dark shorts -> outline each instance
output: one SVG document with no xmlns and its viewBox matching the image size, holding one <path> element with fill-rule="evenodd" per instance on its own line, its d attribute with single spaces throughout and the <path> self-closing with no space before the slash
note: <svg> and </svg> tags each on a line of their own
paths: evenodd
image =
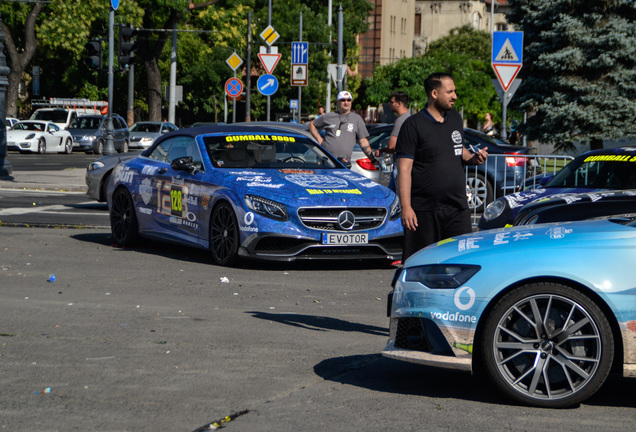
<svg viewBox="0 0 636 432">
<path fill-rule="evenodd" d="M 402 258 L 402 263 L 410 256 L 426 246 L 447 238 L 472 232 L 471 218 L 469 209 L 459 209 L 448 206 L 429 211 L 415 211 L 417 219 L 418 226 L 416 231 L 404 230 L 404 246 Z"/>
</svg>

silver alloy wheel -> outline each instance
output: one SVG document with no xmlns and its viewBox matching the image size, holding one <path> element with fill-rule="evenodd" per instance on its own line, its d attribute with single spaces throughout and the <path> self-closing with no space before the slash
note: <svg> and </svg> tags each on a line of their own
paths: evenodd
<svg viewBox="0 0 636 432">
<path fill-rule="evenodd" d="M 479 173 L 469 173 L 466 178 L 467 186 L 467 191 L 469 191 L 468 202 L 470 209 L 479 212 L 483 211 L 488 203 L 492 201 L 493 191 L 488 181 Z"/>
<path fill-rule="evenodd" d="M 46 149 L 46 143 L 43 137 L 38 140 L 38 144 L 37 153 L 41 154 L 45 153 Z"/>
<path fill-rule="evenodd" d="M 73 142 L 71 138 L 67 138 L 66 142 L 65 143 L 65 154 L 71 154 L 72 152 L 72 150 Z"/>
<path fill-rule="evenodd" d="M 593 394 L 604 381 L 609 371 L 613 355 L 612 335 L 608 322 L 596 305 L 580 293 L 565 296 L 565 291 L 572 288 L 552 285 L 560 289 L 548 289 L 547 292 L 524 296 L 521 289 L 507 303 L 505 298 L 493 310 L 485 344 L 486 366 L 495 383 L 509 395 L 522 402 L 545 407 L 561 407 L 577 403 Z"/>
</svg>

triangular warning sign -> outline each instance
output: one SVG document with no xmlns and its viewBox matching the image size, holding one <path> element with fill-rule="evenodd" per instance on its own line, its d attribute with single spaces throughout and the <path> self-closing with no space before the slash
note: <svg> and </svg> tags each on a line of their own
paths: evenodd
<svg viewBox="0 0 636 432">
<path fill-rule="evenodd" d="M 499 52 L 495 58 L 493 63 L 498 62 L 519 62 L 520 60 L 511 43 L 509 38 L 505 42 L 502 46 Z"/>
<path fill-rule="evenodd" d="M 272 74 L 283 54 L 275 53 L 259 53 L 258 56 L 264 68 L 268 74 Z"/>
<path fill-rule="evenodd" d="M 492 66 L 504 91 L 507 91 L 517 75 L 522 65 L 498 64 L 492 64 Z"/>
</svg>

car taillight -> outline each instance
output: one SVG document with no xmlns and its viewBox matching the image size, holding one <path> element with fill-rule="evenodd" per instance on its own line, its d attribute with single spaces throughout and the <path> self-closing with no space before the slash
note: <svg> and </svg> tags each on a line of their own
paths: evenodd
<svg viewBox="0 0 636 432">
<path fill-rule="evenodd" d="M 506 162 L 509 167 L 518 166 L 525 166 L 526 164 L 526 158 L 524 157 L 518 157 L 506 156 L 505 161 L 506 159 Z M 520 153 L 505 153 L 508 154 L 517 155 Z"/>
<path fill-rule="evenodd" d="M 356 162 L 359 166 L 361 168 L 365 170 L 378 170 L 378 169 L 369 158 L 363 158 L 361 159 L 356 160 Z"/>
</svg>

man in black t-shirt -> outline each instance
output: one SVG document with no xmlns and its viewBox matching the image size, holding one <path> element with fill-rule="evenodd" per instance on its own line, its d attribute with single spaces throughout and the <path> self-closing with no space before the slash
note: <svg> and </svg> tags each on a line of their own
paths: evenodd
<svg viewBox="0 0 636 432">
<path fill-rule="evenodd" d="M 488 155 L 484 148 L 474 155 L 463 146 L 463 122 L 459 113 L 452 108 L 457 97 L 453 77 L 446 73 L 433 73 L 425 81 L 425 88 L 428 98 L 427 105 L 423 110 L 407 119 L 402 126 L 397 140 L 396 151 L 398 167 L 398 191 L 402 208 L 402 223 L 405 229 L 402 262 L 414 253 L 428 245 L 446 238 L 471 232 L 470 212 L 467 201 L 464 164 L 477 165 L 484 163 Z"/>
</svg>

